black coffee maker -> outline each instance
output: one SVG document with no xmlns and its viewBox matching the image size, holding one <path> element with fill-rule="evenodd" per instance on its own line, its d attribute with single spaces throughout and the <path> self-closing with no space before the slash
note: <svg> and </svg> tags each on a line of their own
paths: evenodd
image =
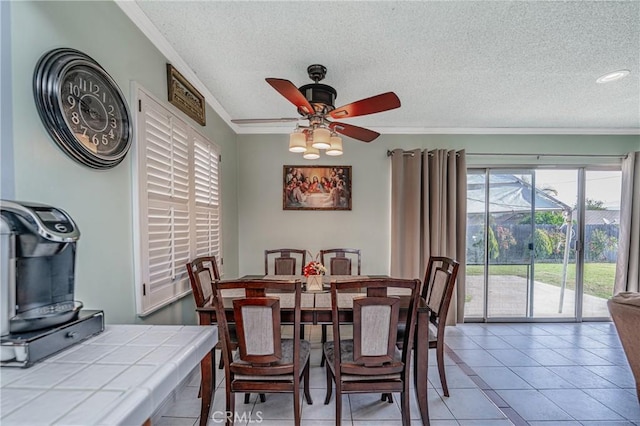
<svg viewBox="0 0 640 426">
<path fill-rule="evenodd" d="M 75 262 L 76 246 L 80 233 L 75 223 L 69 215 L 61 209 L 42 204 L 0 200 L 0 258 L 1 282 L 0 311 L 2 348 L 0 360 L 4 364 L 14 362 L 26 366 L 100 331 L 103 329 L 102 311 L 99 315 L 99 330 L 84 323 L 86 315 L 81 317 L 82 302 L 74 300 L 75 280 Z M 65 329 L 58 339 L 55 334 Z M 88 317 L 95 317 L 93 310 Z M 77 324 L 81 324 L 80 330 L 76 330 Z"/>
</svg>

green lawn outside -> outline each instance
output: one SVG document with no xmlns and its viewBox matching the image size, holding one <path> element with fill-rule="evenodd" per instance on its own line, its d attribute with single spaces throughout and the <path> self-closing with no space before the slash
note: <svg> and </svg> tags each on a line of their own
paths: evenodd
<svg viewBox="0 0 640 426">
<path fill-rule="evenodd" d="M 584 292 L 587 294 L 607 299 L 611 297 L 613 293 L 616 263 L 586 263 L 584 273 Z M 535 264 L 535 280 L 560 287 L 562 280 L 562 264 L 540 263 Z M 512 275 L 526 278 L 527 271 L 525 266 L 519 265 L 490 265 L 490 275 Z M 575 265 L 569 263 L 567 271 L 567 288 L 571 289 L 575 289 Z M 468 275 L 483 275 L 483 266 L 479 265 L 467 265 L 466 270 Z"/>
</svg>

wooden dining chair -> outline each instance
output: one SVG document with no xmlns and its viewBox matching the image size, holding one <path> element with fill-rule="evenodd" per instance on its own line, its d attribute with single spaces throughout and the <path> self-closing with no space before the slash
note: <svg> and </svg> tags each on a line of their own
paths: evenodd
<svg viewBox="0 0 640 426">
<path fill-rule="evenodd" d="M 296 249 L 275 249 L 271 250 L 265 250 L 264 256 L 265 268 L 265 275 L 303 275 L 303 269 L 306 263 L 306 250 Z M 270 273 L 270 264 L 273 265 L 272 273 Z M 299 260 L 299 268 L 297 268 L 297 263 Z"/>
<path fill-rule="evenodd" d="M 219 280 L 220 276 L 216 258 L 215 256 L 203 256 L 193 260 L 186 265 L 197 311 L 200 325 L 214 325 L 215 308 L 213 304 L 213 289 L 212 284 L 215 280 Z M 215 353 L 216 349 L 222 349 L 222 342 L 219 335 L 218 343 L 215 346 L 212 351 L 213 368 L 212 369 L 212 382 L 214 386 L 216 385 L 215 360 Z M 235 326 L 230 329 L 231 339 L 231 345 L 237 346 L 237 342 Z M 223 361 L 221 356 L 218 368 L 223 369 Z M 264 403 L 265 395 L 261 393 L 260 398 Z M 245 397 L 245 401 L 249 400 L 250 396 L 248 393 Z"/>
<path fill-rule="evenodd" d="M 300 338 L 301 306 L 301 293 L 302 283 L 298 280 L 291 281 L 275 280 L 236 280 L 232 281 L 213 281 L 214 301 L 219 322 L 219 331 L 221 335 L 225 370 L 226 413 L 235 413 L 235 392 L 274 393 L 293 393 L 294 421 L 295 425 L 300 425 L 301 414 L 300 397 L 300 382 L 303 381 L 304 396 L 308 404 L 312 404 L 309 388 L 309 373 L 310 343 Z M 281 338 L 281 310 L 294 310 L 294 339 Z M 237 349 L 234 354 L 235 343 L 231 339 L 230 325 L 226 310 L 233 310 L 232 320 L 236 323 L 237 338 Z M 224 299 L 224 293 L 229 290 L 242 290 L 240 295 L 234 293 L 233 298 Z M 229 416 L 226 424 L 233 424 L 233 416 Z M 274 293 L 267 293 L 270 289 Z"/>
<path fill-rule="evenodd" d="M 336 248 L 332 249 L 320 250 L 320 262 L 327 267 L 330 275 L 361 275 L 361 254 L 359 249 L 343 248 Z M 354 263 L 356 266 L 355 272 L 353 268 Z"/>
<path fill-rule="evenodd" d="M 429 329 L 429 340 L 428 344 L 430 349 L 436 349 L 437 364 L 444 395 L 448 397 L 449 393 L 445 374 L 444 351 L 445 328 L 447 316 L 453 293 L 458 272 L 459 264 L 456 260 L 447 257 L 439 256 L 431 256 L 429 259 L 421 292 L 421 297 L 424 299 L 429 310 L 429 320 L 432 325 Z M 398 328 L 398 336 L 399 342 L 404 335 L 406 330 L 400 325 Z M 422 342 L 416 342 L 416 344 L 425 344 Z"/>
<path fill-rule="evenodd" d="M 320 251 L 320 261 L 326 268 L 328 263 L 328 270 L 330 275 L 342 275 L 346 276 L 355 275 L 361 275 L 361 254 L 359 249 L 345 248 L 335 248 L 333 249 L 325 249 Z M 327 325 L 323 324 L 321 327 L 321 343 L 324 344 L 327 340 Z M 324 366 L 325 360 L 323 353 L 321 360 L 321 366 Z M 355 271 L 353 269 L 353 264 L 357 265 Z"/>
<path fill-rule="evenodd" d="M 296 249 L 283 249 L 265 250 L 264 258 L 265 264 L 265 275 L 283 275 L 285 276 L 304 275 L 304 267 L 306 264 L 306 250 Z M 305 338 L 304 325 L 301 325 L 301 338 Z M 270 270 L 269 265 L 273 263 L 273 274 L 268 273 Z M 299 269 L 296 267 L 299 260 Z"/>
<path fill-rule="evenodd" d="M 215 256 L 205 256 L 197 258 L 186 264 L 188 274 L 200 325 L 213 325 L 211 313 L 213 312 L 212 297 L 213 293 L 212 284 L 213 280 L 219 280 L 220 276 Z M 198 311 L 198 308 L 209 308 L 209 311 L 203 310 Z M 215 348 L 221 348 L 221 342 L 219 341 Z M 215 354 L 213 358 L 215 366 Z"/>
<path fill-rule="evenodd" d="M 336 390 L 336 425 L 341 425 L 342 395 L 352 393 L 382 393 L 386 395 L 392 392 L 401 392 L 402 425 L 406 426 L 410 425 L 409 386 L 411 378 L 410 357 L 413 345 L 417 306 L 419 300 L 420 280 L 416 279 L 375 278 L 371 279 L 331 281 L 331 295 L 333 326 L 333 340 L 325 343 L 322 348 L 326 359 L 327 392 L 324 403 L 328 404 L 331 398 L 333 382 Z M 340 335 L 341 310 L 349 307 L 338 305 L 359 289 L 367 291 L 353 297 L 353 339 L 342 339 Z M 411 296 L 403 298 L 387 294 L 390 289 L 410 289 Z M 397 346 L 397 329 L 399 324 L 403 324 L 408 332 L 403 336 L 402 349 Z M 407 311 L 405 317 L 400 316 L 401 307 Z M 405 305 L 401 306 L 401 300 L 405 300 Z"/>
</svg>

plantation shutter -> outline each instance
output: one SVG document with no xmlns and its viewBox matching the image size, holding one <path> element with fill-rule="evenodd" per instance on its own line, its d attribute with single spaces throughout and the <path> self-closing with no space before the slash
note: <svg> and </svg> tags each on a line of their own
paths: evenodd
<svg viewBox="0 0 640 426">
<path fill-rule="evenodd" d="M 220 220 L 219 166 L 219 151 L 211 144 L 197 135 L 194 139 L 194 170 L 195 192 L 195 208 L 196 256 L 203 256 L 215 255 L 218 260 L 220 271 L 222 273 L 221 255 Z"/>
<path fill-rule="evenodd" d="M 139 227 L 135 233 L 139 251 L 136 255 L 136 268 L 138 303 L 138 315 L 145 315 L 181 297 L 191 290 L 185 264 L 197 256 L 213 254 L 220 257 L 220 208 L 218 164 L 218 148 L 198 133 L 184 120 L 139 89 L 138 138 L 136 169 L 138 207 L 137 211 Z"/>
</svg>

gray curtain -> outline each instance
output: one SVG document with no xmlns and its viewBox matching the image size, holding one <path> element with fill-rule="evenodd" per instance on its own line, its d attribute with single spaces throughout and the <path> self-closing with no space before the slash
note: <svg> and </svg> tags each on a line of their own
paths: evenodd
<svg viewBox="0 0 640 426">
<path fill-rule="evenodd" d="M 448 325 L 463 322 L 464 314 L 466 247 L 466 164 L 465 151 L 458 151 L 439 149 L 428 151 L 415 150 L 407 151 L 397 149 L 392 152 L 391 265 L 391 275 L 397 277 L 423 279 L 427 262 L 430 256 L 446 256 L 456 259 L 461 265 L 452 302 L 447 320 Z"/>
<path fill-rule="evenodd" d="M 614 290 L 614 294 L 624 291 L 640 292 L 640 152 L 634 152 L 628 154 L 622 165 L 622 189 L 618 254 L 616 268 L 616 274 Z"/>
</svg>

